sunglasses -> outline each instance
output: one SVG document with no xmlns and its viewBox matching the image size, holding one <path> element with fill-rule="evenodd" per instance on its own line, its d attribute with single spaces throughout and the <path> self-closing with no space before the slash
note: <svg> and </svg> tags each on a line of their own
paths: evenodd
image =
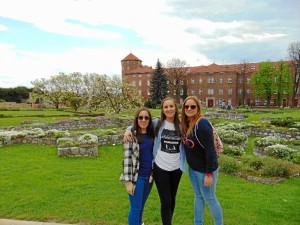
<svg viewBox="0 0 300 225">
<path fill-rule="evenodd" d="M 184 108 L 187 109 L 191 108 L 192 110 L 196 109 L 197 106 L 195 105 L 185 105 Z"/>
<path fill-rule="evenodd" d="M 147 116 L 144 116 L 146 117 L 140 116 L 136 117 L 139 119 L 137 120 L 141 120 L 145 119 L 147 121 L 151 118 Z"/>
</svg>

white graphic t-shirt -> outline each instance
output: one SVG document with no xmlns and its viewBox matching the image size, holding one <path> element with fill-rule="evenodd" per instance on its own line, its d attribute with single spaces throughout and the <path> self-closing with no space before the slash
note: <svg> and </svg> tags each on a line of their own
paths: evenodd
<svg viewBox="0 0 300 225">
<path fill-rule="evenodd" d="M 180 149 L 179 149 L 181 141 L 181 137 L 178 136 L 175 132 L 175 128 L 174 123 L 171 123 L 167 121 L 165 121 L 165 125 L 161 135 L 160 145 L 155 158 L 155 163 L 161 168 L 165 170 L 170 171 L 178 169 L 180 166 Z"/>
</svg>

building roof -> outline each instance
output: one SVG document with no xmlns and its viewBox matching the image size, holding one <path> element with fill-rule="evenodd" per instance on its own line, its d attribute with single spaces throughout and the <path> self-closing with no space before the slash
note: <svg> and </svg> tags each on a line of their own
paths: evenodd
<svg viewBox="0 0 300 225">
<path fill-rule="evenodd" d="M 214 63 L 207 66 L 198 66 L 190 67 L 190 72 L 195 73 L 208 73 L 225 72 L 239 72 L 243 71 L 243 64 L 237 64 L 223 65 L 219 65 Z M 247 72 L 251 71 L 252 72 L 257 70 L 259 64 L 257 63 L 247 63 L 246 69 L 247 70 L 243 72 Z"/>
<path fill-rule="evenodd" d="M 152 67 L 147 66 L 145 65 L 146 66 L 141 66 L 136 69 L 131 70 L 127 72 L 125 72 L 126 75 L 135 74 L 151 74 L 153 71 Z"/>
<path fill-rule="evenodd" d="M 131 53 L 130 54 L 125 57 L 125 58 L 121 60 L 121 62 L 124 61 L 138 61 L 142 62 L 142 60 L 141 60 L 137 57 Z"/>
</svg>

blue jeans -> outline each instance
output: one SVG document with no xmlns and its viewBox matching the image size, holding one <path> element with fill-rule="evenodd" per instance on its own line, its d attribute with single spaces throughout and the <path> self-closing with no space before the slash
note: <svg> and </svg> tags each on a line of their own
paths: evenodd
<svg viewBox="0 0 300 225">
<path fill-rule="evenodd" d="M 129 213 L 128 216 L 128 224 L 131 225 L 141 225 L 142 223 L 142 216 L 144 208 L 144 206 L 152 188 L 153 183 L 149 183 L 149 178 L 145 177 L 138 176 L 137 182 L 136 183 L 134 195 L 129 195 L 130 207 Z"/>
<path fill-rule="evenodd" d="M 223 225 L 223 216 L 222 209 L 218 201 L 215 193 L 216 191 L 216 184 L 217 182 L 219 169 L 215 170 L 213 173 L 213 185 L 210 187 L 205 187 L 204 185 L 204 181 L 205 173 L 202 173 L 195 171 L 189 167 L 189 176 L 194 192 L 194 225 L 203 225 L 204 219 L 203 220 L 204 215 L 204 211 L 206 203 L 208 204 L 209 208 L 214 220 L 214 225 Z"/>
</svg>

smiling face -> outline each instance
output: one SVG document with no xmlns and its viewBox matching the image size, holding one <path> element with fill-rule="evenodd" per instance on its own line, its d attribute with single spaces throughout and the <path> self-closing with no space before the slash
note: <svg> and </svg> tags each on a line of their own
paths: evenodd
<svg viewBox="0 0 300 225">
<path fill-rule="evenodd" d="M 138 123 L 138 125 L 141 131 L 141 133 L 145 133 L 147 132 L 147 128 L 149 124 L 150 116 L 148 112 L 144 110 L 140 112 L 137 117 Z"/>
<path fill-rule="evenodd" d="M 164 101 L 162 109 L 163 113 L 165 116 L 167 121 L 172 122 L 174 122 L 174 119 L 176 111 L 176 107 L 174 101 L 170 100 L 165 100 L 167 101 Z"/>
<path fill-rule="evenodd" d="M 188 99 L 185 103 L 183 107 L 184 107 L 184 111 L 186 116 L 190 118 L 196 116 L 199 110 L 199 109 L 196 103 L 193 99 Z"/>
</svg>

